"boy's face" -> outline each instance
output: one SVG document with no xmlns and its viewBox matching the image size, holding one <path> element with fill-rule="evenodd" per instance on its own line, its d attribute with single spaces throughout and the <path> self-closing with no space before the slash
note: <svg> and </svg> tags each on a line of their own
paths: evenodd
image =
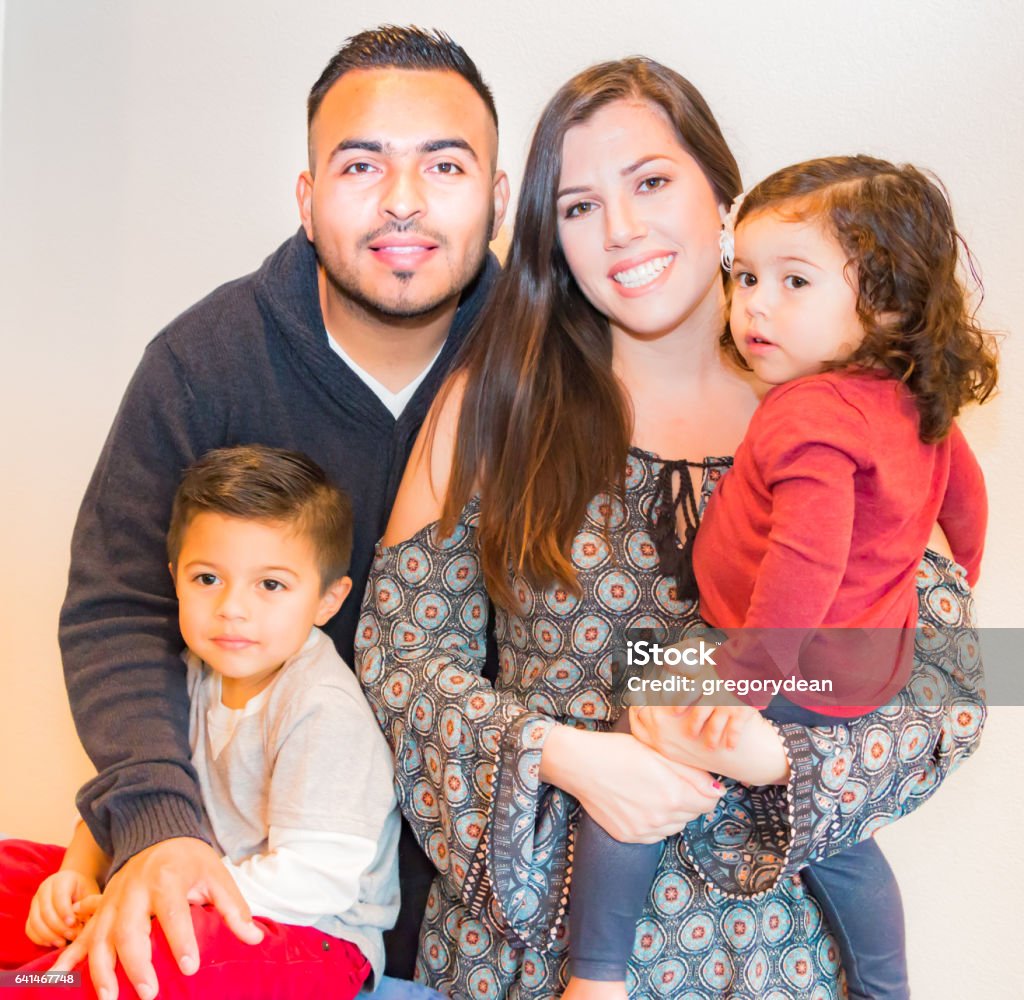
<svg viewBox="0 0 1024 1000">
<path fill-rule="evenodd" d="M 238 707 L 267 686 L 279 667 L 302 647 L 313 625 L 322 625 L 338 610 L 352 584 L 346 576 L 323 591 L 313 542 L 287 524 L 243 519 L 207 512 L 196 515 L 185 530 L 176 566 L 170 566 L 179 602 L 180 631 L 188 647 L 222 676 L 223 701 L 230 707 Z"/>
</svg>

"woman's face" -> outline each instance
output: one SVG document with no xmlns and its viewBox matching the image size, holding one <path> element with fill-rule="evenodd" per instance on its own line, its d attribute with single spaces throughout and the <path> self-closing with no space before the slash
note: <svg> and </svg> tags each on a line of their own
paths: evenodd
<svg viewBox="0 0 1024 1000">
<path fill-rule="evenodd" d="M 620 331 L 639 336 L 655 336 L 675 330 L 706 308 L 717 307 L 721 293 L 718 239 L 721 227 L 719 206 L 711 186 L 695 159 L 682 147 L 666 115 L 650 102 L 621 100 L 608 105 L 566 133 L 557 198 L 559 239 L 573 276 L 588 300 Z"/>
</svg>

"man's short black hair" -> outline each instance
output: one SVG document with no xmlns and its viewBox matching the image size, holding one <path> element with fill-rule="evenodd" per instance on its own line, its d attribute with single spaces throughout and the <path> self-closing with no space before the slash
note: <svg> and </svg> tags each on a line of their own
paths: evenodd
<svg viewBox="0 0 1024 1000">
<path fill-rule="evenodd" d="M 416 26 L 382 25 L 376 28 L 361 32 L 349 38 L 328 64 L 311 90 L 307 102 L 307 123 L 310 127 L 326 94 L 340 77 L 352 70 L 391 68 L 395 69 L 455 72 L 466 80 L 481 97 L 497 128 L 498 118 L 492 94 L 475 64 L 465 51 L 445 33 L 435 29 L 423 29 Z"/>
</svg>

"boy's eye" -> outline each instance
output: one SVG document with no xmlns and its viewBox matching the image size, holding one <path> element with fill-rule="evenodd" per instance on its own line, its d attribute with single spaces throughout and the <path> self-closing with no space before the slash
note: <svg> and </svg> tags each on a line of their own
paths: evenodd
<svg viewBox="0 0 1024 1000">
<path fill-rule="evenodd" d="M 260 582 L 260 586 L 267 591 L 273 592 L 286 589 L 284 584 L 278 580 L 270 579 L 266 579 Z"/>
<path fill-rule="evenodd" d="M 757 282 L 756 276 L 749 272 L 742 271 L 735 274 L 734 277 L 738 285 L 745 288 L 754 286 Z"/>
<path fill-rule="evenodd" d="M 201 585 L 199 586 L 207 587 L 214 586 L 219 582 L 217 575 L 210 573 L 201 573 L 196 576 L 194 581 Z"/>
<path fill-rule="evenodd" d="M 807 279 L 797 275 L 788 275 L 784 280 L 784 285 L 789 288 L 796 289 L 802 288 L 808 284 Z"/>
<path fill-rule="evenodd" d="M 569 219 L 583 216 L 593 211 L 595 207 L 594 203 L 587 201 L 582 201 L 570 205 L 565 211 L 565 218 Z"/>
</svg>

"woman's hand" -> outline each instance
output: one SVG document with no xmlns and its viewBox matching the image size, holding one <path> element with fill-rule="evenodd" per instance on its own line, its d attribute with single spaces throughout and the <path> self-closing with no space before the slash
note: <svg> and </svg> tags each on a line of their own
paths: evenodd
<svg viewBox="0 0 1024 1000">
<path fill-rule="evenodd" d="M 25 929 L 26 934 L 33 943 L 45 947 L 64 947 L 69 940 L 74 940 L 85 921 L 76 910 L 76 904 L 100 891 L 96 880 L 80 872 L 68 869 L 63 869 L 46 878 L 40 885 L 31 902 L 29 914 Z"/>
<path fill-rule="evenodd" d="M 702 769 L 667 759 L 627 734 L 590 732 L 559 724 L 546 739 L 541 762 L 541 779 L 560 788 L 577 798 L 590 816 L 612 837 L 622 842 L 655 843 L 677 833 L 694 818 L 713 809 L 724 790 L 723 786 Z"/>
<path fill-rule="evenodd" d="M 719 774 L 727 775 L 749 785 L 786 784 L 789 779 L 790 768 L 783 741 L 773 726 L 758 713 L 737 734 L 735 747 L 708 748 L 699 735 L 691 736 L 686 714 L 690 709 L 665 706 L 634 706 L 629 709 L 630 729 L 637 740 L 666 758 Z"/>
</svg>

